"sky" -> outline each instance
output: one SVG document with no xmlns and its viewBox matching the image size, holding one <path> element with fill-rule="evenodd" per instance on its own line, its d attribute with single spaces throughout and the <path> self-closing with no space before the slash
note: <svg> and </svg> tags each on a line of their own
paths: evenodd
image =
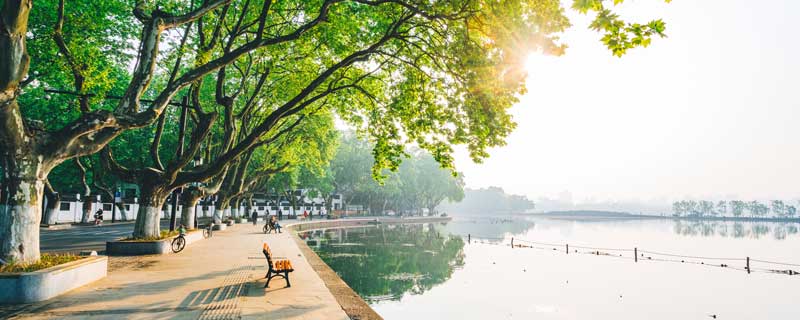
<svg viewBox="0 0 800 320">
<path fill-rule="evenodd" d="M 800 179 L 800 136 L 796 124 L 800 122 L 800 39 L 795 22 L 800 21 L 800 0 L 674 0 L 669 5 L 660 0 L 626 0 L 617 10 L 628 21 L 644 21 L 661 17 L 667 24 L 668 38 L 653 40 L 651 47 L 634 49 L 622 58 L 613 57 L 599 41 L 600 35 L 586 28 L 592 18 L 568 12 L 573 25 L 562 37 L 569 47 L 565 56 L 553 57 L 532 54 L 528 61 L 528 91 L 511 110 L 518 127 L 508 138 L 506 146 L 490 150 L 491 157 L 480 164 L 473 164 L 464 149 L 457 149 L 456 167 L 464 173 L 467 187 L 500 186 L 510 193 L 525 195 L 534 199 L 542 197 L 569 199 L 577 203 L 599 201 L 671 201 L 675 199 L 725 198 L 730 199 L 800 199 L 796 186 Z"/>
</svg>

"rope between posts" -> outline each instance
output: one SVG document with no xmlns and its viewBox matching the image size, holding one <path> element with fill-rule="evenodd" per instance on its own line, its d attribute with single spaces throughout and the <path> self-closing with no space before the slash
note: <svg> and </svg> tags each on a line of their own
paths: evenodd
<svg viewBox="0 0 800 320">
<path fill-rule="evenodd" d="M 655 252 L 651 251 L 639 250 L 639 252 L 665 256 L 684 258 L 696 259 L 711 260 L 718 260 L 739 261 L 743 261 L 747 259 L 741 258 L 725 258 L 713 257 L 695 256 L 681 255 L 675 254 L 671 254 Z"/>
<path fill-rule="evenodd" d="M 597 250 L 610 251 L 634 251 L 633 249 L 629 249 L 613 248 L 601 248 L 595 247 L 575 246 L 571 246 L 571 247 L 583 249 Z"/>
<path fill-rule="evenodd" d="M 784 263 L 780 262 L 776 262 L 763 260 L 753 259 L 752 258 L 749 260 L 753 261 L 765 263 L 774 264 L 778 265 L 791 266 L 800 267 L 800 264 Z"/>
<path fill-rule="evenodd" d="M 727 261 L 746 261 L 748 258 L 733 258 L 713 257 L 684 255 L 659 252 L 637 249 L 639 254 L 643 256 L 645 254 L 678 258 L 689 259 Z M 692 261 L 661 259 L 647 256 L 647 260 L 654 261 L 701 264 L 709 266 L 723 267 L 738 270 L 747 270 L 747 268 L 736 267 L 725 264 L 721 265 Z M 559 244 L 533 241 L 524 239 L 514 238 L 514 242 L 521 242 L 526 243 L 551 247 L 549 248 L 529 246 L 527 248 L 547 250 L 555 250 L 560 247 L 564 247 L 568 244 Z M 594 255 L 600 253 L 600 251 L 614 251 L 631 252 L 635 251 L 634 249 L 608 248 L 581 246 L 571 245 L 570 248 L 596 250 L 598 252 L 580 252 L 575 249 L 575 253 L 590 254 Z M 750 262 L 757 262 L 785 266 L 800 267 L 800 264 L 789 263 L 755 259 L 750 258 Z M 785 270 L 754 268 L 751 266 L 749 271 L 756 271 L 772 273 L 780 273 Z M 487 237 L 475 236 L 476 243 L 481 239 L 488 240 L 502 241 L 506 238 Z M 621 255 L 617 256 L 612 254 L 604 253 L 604 256 L 624 258 L 629 259 Z M 471 233 L 468 237 L 472 237 Z"/>
</svg>

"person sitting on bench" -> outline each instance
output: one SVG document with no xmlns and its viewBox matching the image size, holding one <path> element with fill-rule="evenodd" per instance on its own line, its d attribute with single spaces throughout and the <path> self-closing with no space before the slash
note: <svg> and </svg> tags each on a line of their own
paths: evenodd
<svg viewBox="0 0 800 320">
<path fill-rule="evenodd" d="M 268 271 L 265 277 L 267 281 L 264 288 L 268 288 L 270 282 L 272 278 L 277 277 L 283 277 L 286 281 L 286 288 L 291 287 L 289 277 L 289 273 L 294 271 L 291 264 L 290 260 L 286 259 L 274 260 L 273 262 L 273 256 L 269 247 L 267 243 L 263 243 L 262 251 L 266 258 L 267 259 Z"/>
<path fill-rule="evenodd" d="M 269 233 L 274 230 L 278 232 L 278 233 L 282 233 L 280 224 L 275 216 L 271 216 L 269 223 L 270 228 L 269 228 L 267 233 Z"/>
</svg>

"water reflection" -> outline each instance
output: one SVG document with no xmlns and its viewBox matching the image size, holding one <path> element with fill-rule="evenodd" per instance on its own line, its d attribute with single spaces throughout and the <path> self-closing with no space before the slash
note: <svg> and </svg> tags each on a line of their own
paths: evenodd
<svg viewBox="0 0 800 320">
<path fill-rule="evenodd" d="M 769 236 L 777 240 L 782 240 L 789 236 L 794 236 L 798 235 L 799 228 L 797 223 L 777 222 L 736 222 L 714 221 L 683 221 L 679 220 L 675 222 L 673 229 L 676 234 L 685 236 L 720 237 L 745 238 L 758 239 Z"/>
<path fill-rule="evenodd" d="M 464 265 L 463 241 L 460 237 L 442 233 L 431 224 L 424 225 L 398 225 L 313 231 L 301 234 L 306 241 L 333 270 L 352 288 L 367 301 L 372 302 L 382 300 L 399 300 L 405 293 L 420 294 L 445 281 L 450 278 L 454 270 Z"/>
<path fill-rule="evenodd" d="M 507 217 L 474 217 L 466 218 L 456 217 L 452 222 L 448 223 L 447 228 L 451 233 L 463 236 L 471 235 L 474 237 L 489 239 L 494 238 L 502 238 L 508 235 L 520 234 L 534 227 L 536 222 L 520 217 L 509 216 Z"/>
</svg>

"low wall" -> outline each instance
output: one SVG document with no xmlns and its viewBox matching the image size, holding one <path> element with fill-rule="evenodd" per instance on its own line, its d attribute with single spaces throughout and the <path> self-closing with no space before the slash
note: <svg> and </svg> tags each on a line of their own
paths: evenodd
<svg viewBox="0 0 800 320">
<path fill-rule="evenodd" d="M 108 266 L 108 256 L 92 256 L 86 258 L 53 267 L 32 272 L 20 273 L 8 273 L 0 274 L 0 304 L 32 303 L 49 299 L 76 288 L 106 277 Z"/>
</svg>

